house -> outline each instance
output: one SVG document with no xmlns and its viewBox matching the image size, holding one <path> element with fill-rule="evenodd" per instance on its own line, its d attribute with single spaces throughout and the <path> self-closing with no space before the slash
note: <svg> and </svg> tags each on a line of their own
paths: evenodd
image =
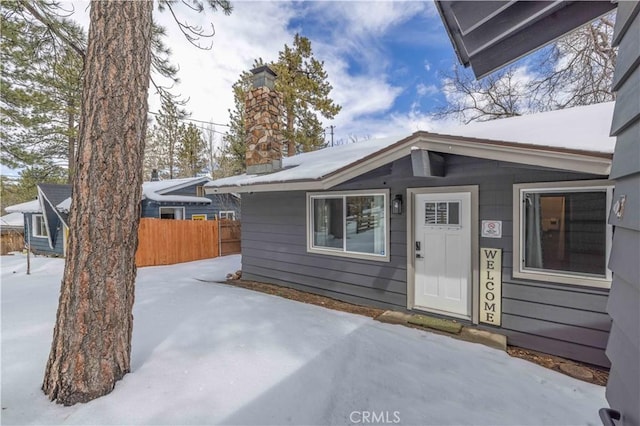
<svg viewBox="0 0 640 426">
<path fill-rule="evenodd" d="M 640 425 L 640 295 L 640 181 L 640 4 L 638 0 L 614 2 L 605 0 L 586 2 L 457 2 L 439 1 L 435 2 L 461 64 L 472 67 L 477 77 L 487 74 L 565 34 L 599 16 L 617 7 L 613 43 L 618 50 L 612 88 L 616 93 L 615 109 L 610 126 L 610 134 L 617 138 L 610 179 L 615 180 L 615 198 L 610 205 L 609 223 L 615 228 L 609 261 L 613 276 L 607 310 L 613 320 L 606 353 L 612 363 L 606 393 L 611 408 L 600 409 L 600 416 L 604 425 Z"/>
<path fill-rule="evenodd" d="M 203 220 L 212 220 L 216 218 L 236 219 L 240 217 L 240 206 L 238 194 L 226 194 L 206 197 L 202 186 L 211 179 L 203 177 L 144 182 L 142 186 L 141 217 L 168 219 Z M 68 216 L 71 204 L 71 185 L 38 184 L 38 199 L 30 202 L 8 207 L 7 211 L 20 212 L 24 214 L 26 240 L 34 253 L 60 256 L 64 256 L 66 252 L 69 225 Z"/>
<path fill-rule="evenodd" d="M 278 134 L 268 122 L 267 114 L 249 114 L 248 129 L 261 142 L 249 141 L 247 148 L 248 174 L 219 179 L 204 185 L 207 194 L 242 193 L 242 279 L 278 284 L 363 305 L 428 313 L 461 321 L 507 335 L 511 344 L 607 367 L 608 363 L 604 350 L 611 325 L 605 308 L 612 275 L 607 266 L 612 241 L 611 226 L 607 224 L 607 208 L 612 198 L 610 172 L 614 139 L 607 134 L 614 103 L 607 103 L 469 125 L 435 133 L 421 131 L 407 135 L 338 146 L 282 159 L 278 165 Z M 250 98 L 269 98 L 270 87 L 254 87 Z"/>
</svg>

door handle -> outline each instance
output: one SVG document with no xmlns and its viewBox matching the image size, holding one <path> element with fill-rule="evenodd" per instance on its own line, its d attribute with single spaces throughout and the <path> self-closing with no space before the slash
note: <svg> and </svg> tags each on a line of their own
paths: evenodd
<svg viewBox="0 0 640 426">
<path fill-rule="evenodd" d="M 421 254 L 417 253 L 416 254 L 416 258 L 421 259 L 422 258 Z"/>
</svg>

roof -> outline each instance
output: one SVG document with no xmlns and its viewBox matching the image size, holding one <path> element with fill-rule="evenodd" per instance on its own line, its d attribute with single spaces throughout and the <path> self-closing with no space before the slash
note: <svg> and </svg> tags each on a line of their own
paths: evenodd
<svg viewBox="0 0 640 426">
<path fill-rule="evenodd" d="M 586 2 L 558 1 L 444 1 L 436 0 L 435 3 L 455 50 L 459 60 L 465 67 L 471 66 L 477 78 L 484 76 L 522 57 L 614 9 L 617 4 L 609 0 L 594 0 Z"/>
<path fill-rule="evenodd" d="M 143 182 L 142 187 L 142 199 L 146 199 L 163 202 L 175 202 L 211 203 L 210 198 L 182 195 L 161 195 L 165 193 L 175 191 L 195 184 L 206 183 L 212 179 L 205 177 L 198 177 L 196 178 L 186 178 Z M 69 188 L 68 196 L 62 199 L 62 195 L 67 195 L 61 191 L 57 192 L 61 195 L 56 198 L 57 203 L 53 204 L 59 212 L 69 213 L 71 204 L 71 192 Z M 42 187 L 46 185 L 38 185 Z"/>
<path fill-rule="evenodd" d="M 142 198 L 160 202 L 182 202 L 205 203 L 211 203 L 211 199 L 204 197 L 191 196 L 183 195 L 163 195 L 169 192 L 171 192 L 190 186 L 200 184 L 204 184 L 212 180 L 207 177 L 187 178 L 143 182 L 142 187 Z"/>
<path fill-rule="evenodd" d="M 39 200 L 35 199 L 30 201 L 10 206 L 5 208 L 6 211 L 12 213 L 16 212 L 21 213 L 38 213 L 42 212 Z"/>
<path fill-rule="evenodd" d="M 9 229 L 13 228 L 18 229 L 22 229 L 24 226 L 24 216 L 22 212 L 13 212 L 6 215 L 0 217 L 0 228 L 5 229 Z"/>
<path fill-rule="evenodd" d="M 382 165 L 409 155 L 412 148 L 546 167 L 603 175 L 608 175 L 616 139 L 608 136 L 614 102 L 599 104 L 553 111 L 447 128 L 436 133 L 420 131 L 411 134 L 360 142 L 328 148 L 283 159 L 283 170 L 265 175 L 250 175 L 244 174 L 216 180 L 205 185 L 207 193 L 327 189 Z"/>
</svg>

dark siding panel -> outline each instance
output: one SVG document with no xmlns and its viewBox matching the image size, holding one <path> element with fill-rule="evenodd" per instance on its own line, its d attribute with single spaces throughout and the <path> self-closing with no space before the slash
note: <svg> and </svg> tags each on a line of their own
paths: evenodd
<svg viewBox="0 0 640 426">
<path fill-rule="evenodd" d="M 603 349 L 568 342 L 539 336 L 531 334 L 526 334 L 519 332 L 514 332 L 509 330 L 501 329 L 499 332 L 507 335 L 509 344 L 516 346 L 533 349 L 541 352 L 548 353 L 567 358 L 605 367 L 609 367 L 610 363 L 605 354 Z"/>
<path fill-rule="evenodd" d="M 616 147 L 616 152 L 613 158 L 612 169 L 610 179 L 616 179 L 633 174 L 640 171 L 640 143 L 637 142 L 640 140 L 640 121 L 638 121 L 617 136 Z"/>
<path fill-rule="evenodd" d="M 616 326 L 621 332 L 625 334 L 628 341 L 636 351 L 637 354 L 640 347 L 640 329 L 638 326 L 640 323 L 640 289 L 616 276 L 613 281 L 611 294 L 608 301 L 607 309 L 611 316 Z"/>
<path fill-rule="evenodd" d="M 545 305 L 533 302 L 503 298 L 502 303 L 503 312 L 516 314 L 523 317 L 534 318 L 545 318 L 545 320 L 556 323 L 576 326 L 608 332 L 611 326 L 611 320 L 608 314 L 574 309 L 551 305 Z"/>
<path fill-rule="evenodd" d="M 628 374 L 628 368 L 621 368 L 620 364 L 614 364 L 610 373 L 606 391 L 606 397 L 609 402 L 611 408 L 618 410 L 621 414 L 621 420 L 617 424 L 625 426 L 635 426 L 640 425 L 640 405 L 637 398 L 638 392 L 634 395 L 631 389 L 626 388 L 622 378 Z"/>
<path fill-rule="evenodd" d="M 526 301 L 534 301 L 546 305 L 558 306 L 592 312 L 602 313 L 606 312 L 608 292 L 582 289 L 579 292 L 574 289 L 566 289 L 554 287 L 550 285 L 545 286 L 537 284 L 537 285 L 507 282 L 503 286 L 502 290 L 503 298 Z"/>
<path fill-rule="evenodd" d="M 626 36 L 620 41 L 614 76 L 612 85 L 614 90 L 620 90 L 620 83 L 628 79 L 632 71 L 638 67 L 640 59 L 640 13 L 629 23 L 629 29 Z"/>
<path fill-rule="evenodd" d="M 640 13 L 640 2 L 635 1 L 622 1 L 618 3 L 614 32 L 613 45 L 618 46 L 622 40 L 627 34 L 632 22 L 637 14 Z"/>
<path fill-rule="evenodd" d="M 580 327 L 576 327 L 539 319 L 522 317 L 503 313 L 503 327 L 515 331 L 554 339 L 579 344 L 583 344 L 588 341 L 591 346 L 603 349 L 606 347 L 608 332 Z"/>
<path fill-rule="evenodd" d="M 370 277 L 382 278 L 405 282 L 406 278 L 406 265 L 402 265 L 392 266 L 381 262 L 379 266 L 373 266 L 365 261 L 342 261 L 326 265 L 324 270 L 333 271 L 338 271 L 348 273 L 357 274 Z M 313 266 L 318 265 L 318 257 L 321 255 L 302 255 L 286 253 L 276 253 L 263 250 L 258 250 L 251 248 L 243 249 L 243 255 L 252 258 L 252 264 L 257 259 L 262 259 L 267 260 L 273 263 L 293 263 L 294 265 Z M 406 286 L 403 286 L 400 292 L 405 293 Z"/>
<path fill-rule="evenodd" d="M 640 67 L 635 69 L 628 79 L 623 82 L 618 92 L 614 111 L 613 122 L 611 130 L 611 135 L 616 135 L 625 129 L 635 121 L 640 118 L 640 88 Z"/>
<path fill-rule="evenodd" d="M 640 287 L 638 283 L 640 275 L 640 246 L 638 237 L 639 233 L 633 230 L 629 230 L 618 226 L 615 230 L 612 249 L 609 262 L 609 267 L 614 273 L 617 276 L 629 283 L 635 284 L 637 288 Z"/>
<path fill-rule="evenodd" d="M 362 300 L 375 301 L 380 305 L 385 306 L 405 306 L 406 302 L 406 297 L 404 294 L 388 292 L 380 289 L 351 285 L 341 282 L 327 280 L 323 277 L 309 276 L 292 272 L 282 271 L 278 271 L 278 279 L 275 280 L 270 278 L 268 282 L 272 282 L 285 285 L 293 283 L 306 287 L 307 291 L 318 294 L 322 294 L 342 300 L 344 295 L 358 298 Z M 248 280 L 260 277 L 266 277 L 273 274 L 273 268 L 263 268 L 252 265 L 246 267 Z M 243 278 L 245 278 L 245 265 L 243 262 Z"/>
<path fill-rule="evenodd" d="M 632 347 L 636 348 L 636 354 L 638 347 L 637 343 L 631 342 L 621 329 L 614 325 L 611 331 L 609 342 L 606 353 L 614 366 L 625 366 L 626 370 L 624 375 L 620 376 L 620 380 L 628 391 L 630 395 L 640 395 L 640 360 L 634 357 L 634 351 L 622 350 L 626 347 Z"/>
<path fill-rule="evenodd" d="M 628 230 L 640 231 L 640 175 L 620 179 L 616 182 L 614 194 L 614 203 L 612 203 L 609 219 L 609 223 L 617 227 L 624 228 Z M 621 218 L 617 218 L 613 209 L 615 203 L 621 196 L 626 196 L 623 215 Z M 638 140 L 640 142 L 640 134 Z"/>
</svg>

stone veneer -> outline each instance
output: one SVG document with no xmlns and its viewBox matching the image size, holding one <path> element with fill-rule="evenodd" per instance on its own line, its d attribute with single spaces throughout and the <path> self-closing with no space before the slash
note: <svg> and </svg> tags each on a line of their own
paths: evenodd
<svg viewBox="0 0 640 426">
<path fill-rule="evenodd" d="M 266 86 L 251 89 L 245 100 L 245 122 L 247 138 L 246 143 L 246 156 L 247 174 L 258 174 L 276 171 L 282 168 L 282 147 L 283 139 L 281 125 L 281 107 L 283 102 L 281 94 Z"/>
</svg>

